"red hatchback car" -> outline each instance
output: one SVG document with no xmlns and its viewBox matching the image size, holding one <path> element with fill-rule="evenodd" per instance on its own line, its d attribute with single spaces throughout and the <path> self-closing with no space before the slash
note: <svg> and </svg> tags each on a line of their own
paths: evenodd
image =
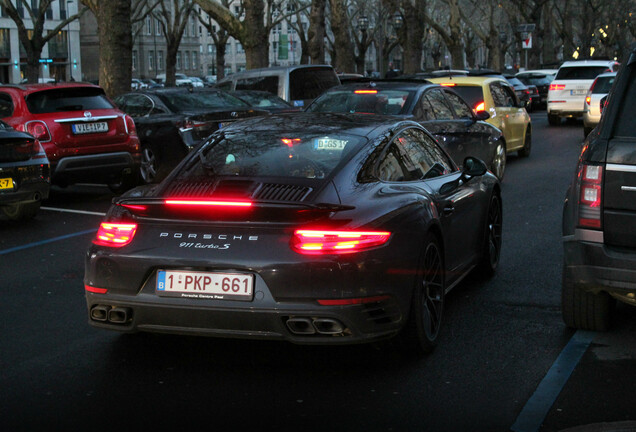
<svg viewBox="0 0 636 432">
<path fill-rule="evenodd" d="M 85 83 L 54 83 L 50 84 L 0 85 L 0 118 L 17 130 L 28 132 L 40 141 L 50 162 L 52 183 L 62 186 L 79 182 L 108 184 L 113 191 L 120 192 L 135 185 L 139 171 L 140 155 L 139 141 L 133 120 L 114 105 L 99 86 Z"/>
</svg>

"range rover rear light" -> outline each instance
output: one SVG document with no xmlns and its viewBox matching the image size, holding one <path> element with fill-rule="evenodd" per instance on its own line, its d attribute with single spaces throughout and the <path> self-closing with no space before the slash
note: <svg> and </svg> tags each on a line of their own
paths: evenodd
<svg viewBox="0 0 636 432">
<path fill-rule="evenodd" d="M 121 247 L 130 243 L 135 235 L 137 228 L 137 224 L 131 223 L 116 223 L 102 222 L 97 233 L 96 237 L 93 241 L 94 244 L 103 246 L 116 247 Z"/>
<path fill-rule="evenodd" d="M 35 138 L 41 142 L 47 142 L 51 140 L 51 135 L 49 131 L 48 127 L 45 122 L 37 120 L 30 121 L 25 124 L 25 131 L 30 134 L 34 136 Z"/>
<path fill-rule="evenodd" d="M 293 250 L 299 253 L 312 255 L 352 253 L 380 246 L 384 244 L 389 240 L 391 233 L 382 231 L 360 231 L 338 230 L 296 230 L 291 241 L 291 246 Z"/>
<path fill-rule="evenodd" d="M 602 184 L 603 168 L 598 165 L 592 165 L 582 164 L 579 172 L 580 186 L 580 190 L 578 208 L 578 224 L 582 227 L 600 229 L 601 225 Z"/>
<path fill-rule="evenodd" d="M 549 89 L 549 91 L 562 90 L 566 89 L 564 84 L 550 84 Z"/>
</svg>

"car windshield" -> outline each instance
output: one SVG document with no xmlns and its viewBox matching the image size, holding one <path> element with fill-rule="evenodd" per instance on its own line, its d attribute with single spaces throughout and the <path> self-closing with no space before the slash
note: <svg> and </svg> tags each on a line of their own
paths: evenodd
<svg viewBox="0 0 636 432">
<path fill-rule="evenodd" d="M 243 92 L 241 93 L 237 93 L 237 96 L 249 104 L 256 107 L 269 107 L 290 108 L 290 105 L 283 100 L 272 94 L 264 92 Z"/>
<path fill-rule="evenodd" d="M 484 98 L 483 91 L 481 86 L 472 86 L 456 85 L 451 88 L 462 97 L 471 107 L 475 108 L 480 103 L 484 102 Z"/>
<path fill-rule="evenodd" d="M 173 112 L 196 111 L 210 109 L 224 109 L 245 108 L 250 106 L 248 104 L 237 98 L 224 92 L 214 91 L 207 91 L 191 92 L 186 91 L 182 92 L 168 92 L 160 94 L 160 98 Z"/>
<path fill-rule="evenodd" d="M 405 110 L 410 104 L 415 92 L 406 90 L 361 89 L 355 90 L 348 89 L 346 90 L 335 90 L 327 93 L 317 99 L 307 110 L 311 112 L 363 113 L 398 115 L 405 114 Z"/>
<path fill-rule="evenodd" d="M 115 108 L 105 95 L 103 89 L 94 87 L 70 87 L 68 88 L 59 88 L 41 91 L 28 95 L 26 99 L 27 106 L 30 112 L 34 114 L 50 113 L 55 112 L 84 110 L 105 109 L 110 109 Z"/>
<path fill-rule="evenodd" d="M 509 82 L 514 86 L 518 86 L 525 87 L 525 84 L 517 78 L 513 77 L 508 77 L 507 80 Z"/>
<path fill-rule="evenodd" d="M 599 75 L 604 72 L 608 72 L 609 70 L 607 66 L 587 66 L 585 67 L 581 66 L 576 67 L 564 67 L 560 68 L 555 79 L 558 80 L 593 80 Z"/>
<path fill-rule="evenodd" d="M 359 137 L 337 133 L 320 135 L 304 132 L 282 135 L 278 132 L 249 131 L 233 132 L 229 131 L 215 136 L 201 149 L 194 165 L 189 168 L 187 177 L 198 177 L 208 175 L 231 176 L 267 176 L 322 179 L 328 176 L 340 162 L 348 160 L 365 139 Z"/>
<path fill-rule="evenodd" d="M 519 79 L 526 84 L 537 85 L 535 86 L 549 85 L 554 77 L 545 75 L 530 75 L 528 76 L 519 76 Z"/>
</svg>

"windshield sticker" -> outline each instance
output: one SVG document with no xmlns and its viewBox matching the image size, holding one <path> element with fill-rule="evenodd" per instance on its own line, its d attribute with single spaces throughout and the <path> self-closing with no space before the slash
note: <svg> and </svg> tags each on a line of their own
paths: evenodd
<svg viewBox="0 0 636 432">
<path fill-rule="evenodd" d="M 342 140 L 325 137 L 326 138 L 319 138 L 315 140 L 314 145 L 314 149 L 316 150 L 339 151 L 343 151 L 345 147 L 349 140 Z"/>
</svg>

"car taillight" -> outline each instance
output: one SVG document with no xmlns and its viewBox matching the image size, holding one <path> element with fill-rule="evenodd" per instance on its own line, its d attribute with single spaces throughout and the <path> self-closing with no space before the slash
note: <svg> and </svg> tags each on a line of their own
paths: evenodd
<svg viewBox="0 0 636 432">
<path fill-rule="evenodd" d="M 303 254 L 336 254 L 356 252 L 383 245 L 389 240 L 391 233 L 380 231 L 358 231 L 336 230 L 296 230 L 291 241 L 291 246 L 294 251 Z"/>
<path fill-rule="evenodd" d="M 133 223 L 116 223 L 102 222 L 97 233 L 96 237 L 93 241 L 94 244 L 103 246 L 116 247 L 121 247 L 130 243 L 135 235 L 137 228 L 137 224 Z"/>
<path fill-rule="evenodd" d="M 582 164 L 579 170 L 580 190 L 578 208 L 578 222 L 581 227 L 601 229 L 601 224 L 602 183 L 603 170 L 602 166 L 596 165 L 592 165 Z"/>
<path fill-rule="evenodd" d="M 25 131 L 33 136 L 41 142 L 47 142 L 51 140 L 51 136 L 48 128 L 45 122 L 37 120 L 25 123 Z"/>
<path fill-rule="evenodd" d="M 457 85 L 454 83 L 442 83 L 439 85 L 447 87 L 453 87 Z"/>
<path fill-rule="evenodd" d="M 376 90 L 355 90 L 354 93 L 357 94 L 376 94 L 379 92 Z"/>
<path fill-rule="evenodd" d="M 486 110 L 485 109 L 485 102 L 482 101 L 482 102 L 477 103 L 474 108 L 475 112 L 482 111 Z"/>
<path fill-rule="evenodd" d="M 137 136 L 136 127 L 133 119 L 129 115 L 125 115 L 124 118 L 124 124 L 126 129 L 126 133 L 131 136 Z"/>
<path fill-rule="evenodd" d="M 208 125 L 208 123 L 191 119 L 187 119 L 178 124 L 179 129 L 181 132 L 185 132 L 192 129 L 202 127 L 204 127 Z"/>
<path fill-rule="evenodd" d="M 188 207 L 192 206 L 197 207 L 234 207 L 243 208 L 252 206 L 252 202 L 248 201 L 219 200 L 200 200 L 178 199 L 167 199 L 163 202 L 167 205 L 184 207 Z"/>
<path fill-rule="evenodd" d="M 589 106 L 591 103 L 591 96 L 586 96 L 585 101 L 585 103 Z"/>
<path fill-rule="evenodd" d="M 551 91 L 558 90 L 563 90 L 565 89 L 565 85 L 563 84 L 550 84 L 549 90 Z"/>
</svg>

